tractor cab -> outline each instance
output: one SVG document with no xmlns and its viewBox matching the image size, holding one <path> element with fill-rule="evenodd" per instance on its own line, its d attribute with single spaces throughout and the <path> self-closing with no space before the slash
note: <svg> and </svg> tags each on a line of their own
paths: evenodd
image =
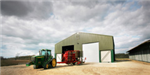
<svg viewBox="0 0 150 75">
<path fill-rule="evenodd" d="M 51 55 L 52 57 L 51 53 L 51 50 L 45 49 L 43 49 L 39 51 L 39 55 L 42 56 L 44 56 L 47 60 Z"/>
</svg>

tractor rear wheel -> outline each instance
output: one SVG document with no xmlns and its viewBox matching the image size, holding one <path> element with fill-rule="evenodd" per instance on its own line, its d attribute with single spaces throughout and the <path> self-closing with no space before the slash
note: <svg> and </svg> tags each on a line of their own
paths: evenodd
<svg viewBox="0 0 150 75">
<path fill-rule="evenodd" d="M 53 59 L 52 60 L 51 64 L 52 68 L 56 67 L 56 59 L 55 58 Z"/>
</svg>

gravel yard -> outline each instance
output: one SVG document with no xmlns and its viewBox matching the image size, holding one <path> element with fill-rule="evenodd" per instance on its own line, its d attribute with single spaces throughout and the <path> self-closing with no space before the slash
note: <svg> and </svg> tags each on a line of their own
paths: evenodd
<svg viewBox="0 0 150 75">
<path fill-rule="evenodd" d="M 65 64 L 57 64 L 56 68 L 42 69 L 44 68 L 34 69 L 33 70 L 33 66 L 26 67 L 25 64 L 9 66 L 5 66 L 1 67 L 1 75 L 150 75 L 150 64 L 148 63 L 143 63 L 136 61 L 119 61 L 121 62 L 107 63 L 85 63 L 82 65 L 69 66 Z"/>
</svg>

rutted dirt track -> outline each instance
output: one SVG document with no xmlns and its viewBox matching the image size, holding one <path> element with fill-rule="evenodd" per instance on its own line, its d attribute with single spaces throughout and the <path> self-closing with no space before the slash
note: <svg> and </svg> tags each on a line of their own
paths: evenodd
<svg viewBox="0 0 150 75">
<path fill-rule="evenodd" d="M 78 66 L 78 65 L 73 66 L 69 66 L 64 64 L 58 64 L 56 68 L 52 68 L 44 70 L 43 68 L 35 69 L 33 69 L 33 66 L 26 67 L 25 64 L 19 65 L 9 66 L 5 66 L 1 67 L 1 75 L 150 75 L 150 65 L 148 64 L 139 63 L 131 61 L 125 61 L 123 62 L 107 63 L 86 63 L 82 65 Z"/>
</svg>

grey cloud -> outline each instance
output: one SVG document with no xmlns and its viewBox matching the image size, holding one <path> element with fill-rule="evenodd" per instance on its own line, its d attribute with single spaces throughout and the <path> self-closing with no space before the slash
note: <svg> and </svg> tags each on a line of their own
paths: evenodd
<svg viewBox="0 0 150 75">
<path fill-rule="evenodd" d="M 150 11 L 150 8 L 149 10 L 150 6 L 150 1 L 142 1 L 138 3 L 141 4 L 143 6 L 142 15 L 145 15 L 143 17 L 145 18 L 142 20 L 145 20 L 145 23 L 149 23 L 150 17 L 150 13 L 149 15 Z"/>
<path fill-rule="evenodd" d="M 27 19 L 34 18 L 34 19 L 38 19 L 43 18 L 41 19 L 49 18 L 51 13 L 53 13 L 53 6 L 51 2 L 47 1 L 42 1 L 44 2 L 40 1 L 41 2 L 35 1 L 3 1 L 1 2 L 2 8 L 2 15 L 9 16 L 15 16 Z M 87 0 L 83 1 L 78 1 L 72 0 L 74 1 L 70 1 L 73 6 L 77 6 L 75 5 L 89 7 L 91 9 L 95 7 L 97 5 L 105 4 L 106 2 L 109 3 L 124 3 L 125 1 L 126 0 L 118 1 L 102 1 L 96 0 L 92 1 L 88 0 L 87 2 Z M 91 16 L 88 17 L 94 16 L 91 14 L 95 14 L 93 13 L 89 13 L 88 15 L 91 15 Z M 86 17 L 84 18 L 83 16 L 83 19 L 87 20 Z M 98 11 L 102 12 L 103 11 L 97 10 Z M 103 12 L 105 12 L 104 9 Z M 81 16 L 80 14 L 79 16 Z M 85 17 L 86 15 L 87 16 L 86 14 Z"/>
<path fill-rule="evenodd" d="M 71 4 L 75 5 L 76 7 L 76 5 L 90 7 L 88 8 L 93 8 L 98 4 L 103 4 L 97 1 L 98 0 L 94 1 L 90 1 L 86 0 L 88 1 L 72 1 Z"/>
<path fill-rule="evenodd" d="M 22 16 L 26 16 L 30 11 L 32 11 L 33 6 L 32 8 L 29 2 L 19 1 L 2 1 L 1 4 L 2 15 L 4 15 L 13 16 L 11 15 L 22 17 Z"/>
<path fill-rule="evenodd" d="M 124 3 L 128 0 L 107 0 L 108 2 L 112 1 L 110 2 L 119 3 Z"/>
<path fill-rule="evenodd" d="M 88 20 L 93 19 L 98 21 L 102 21 L 104 20 L 104 16 L 105 18 L 109 12 L 111 12 L 112 9 L 110 8 L 116 6 L 119 4 L 122 4 L 126 2 L 126 0 L 120 0 L 122 1 L 114 0 L 112 1 L 108 0 L 104 1 L 106 0 L 103 1 L 99 0 L 91 0 L 93 1 L 89 0 L 78 1 L 72 0 L 74 1 L 71 1 L 65 4 L 68 5 L 74 6 L 79 8 L 76 8 L 77 12 L 75 10 L 75 13 L 70 15 L 64 16 L 67 18 L 69 18 L 69 20 L 80 22 L 78 21 L 90 21 Z M 84 8 L 87 10 L 82 10 L 82 8 Z M 61 12 L 61 9 L 60 10 Z"/>
<path fill-rule="evenodd" d="M 150 26 L 148 26 L 144 29 L 141 29 L 144 31 L 141 32 L 142 36 L 140 40 L 150 39 Z"/>
<path fill-rule="evenodd" d="M 136 14 L 138 15 L 133 18 L 135 20 L 129 23 L 134 25 L 128 26 L 131 28 L 129 29 L 134 29 L 134 34 L 141 35 L 141 40 L 140 38 L 141 41 L 146 39 L 150 39 L 150 34 L 149 36 L 150 28 L 150 20 L 149 22 L 150 18 L 150 13 L 149 15 L 150 11 L 150 8 L 149 10 L 150 6 L 149 3 L 150 5 L 150 1 L 143 1 L 139 2 L 142 6 L 140 9 L 138 14 Z M 138 18 L 135 18 L 136 17 Z"/>
<path fill-rule="evenodd" d="M 119 4 L 123 4 L 128 0 L 108 0 L 107 3 L 109 3 L 113 5 Z"/>
<path fill-rule="evenodd" d="M 64 20 L 68 20 L 74 22 L 89 21 L 91 19 L 97 20 L 99 21 L 103 19 L 103 18 L 106 14 L 109 9 L 109 4 L 101 3 L 103 4 L 97 4 L 96 2 L 94 3 L 93 1 L 93 4 L 89 2 L 81 3 L 75 3 L 73 2 L 72 4 L 68 3 L 65 3 L 65 5 L 62 3 L 55 4 L 56 6 L 56 8 L 54 10 L 55 15 L 59 15 L 60 18 L 66 17 L 65 18 Z M 68 11 L 65 13 L 63 12 Z M 60 8 L 61 7 L 63 8 Z M 55 10 L 56 9 L 58 10 Z"/>
<path fill-rule="evenodd" d="M 32 18 L 37 19 L 41 19 L 39 18 L 43 19 L 48 18 L 50 17 L 50 13 L 54 12 L 53 11 L 52 7 L 52 3 L 49 1 L 42 1 L 44 2 L 40 1 L 39 2 L 37 1 L 1 1 L 1 3 L 2 15 L 9 16 L 14 16 L 18 17 L 22 19 L 24 18 L 25 19 L 34 19 Z"/>
</svg>

